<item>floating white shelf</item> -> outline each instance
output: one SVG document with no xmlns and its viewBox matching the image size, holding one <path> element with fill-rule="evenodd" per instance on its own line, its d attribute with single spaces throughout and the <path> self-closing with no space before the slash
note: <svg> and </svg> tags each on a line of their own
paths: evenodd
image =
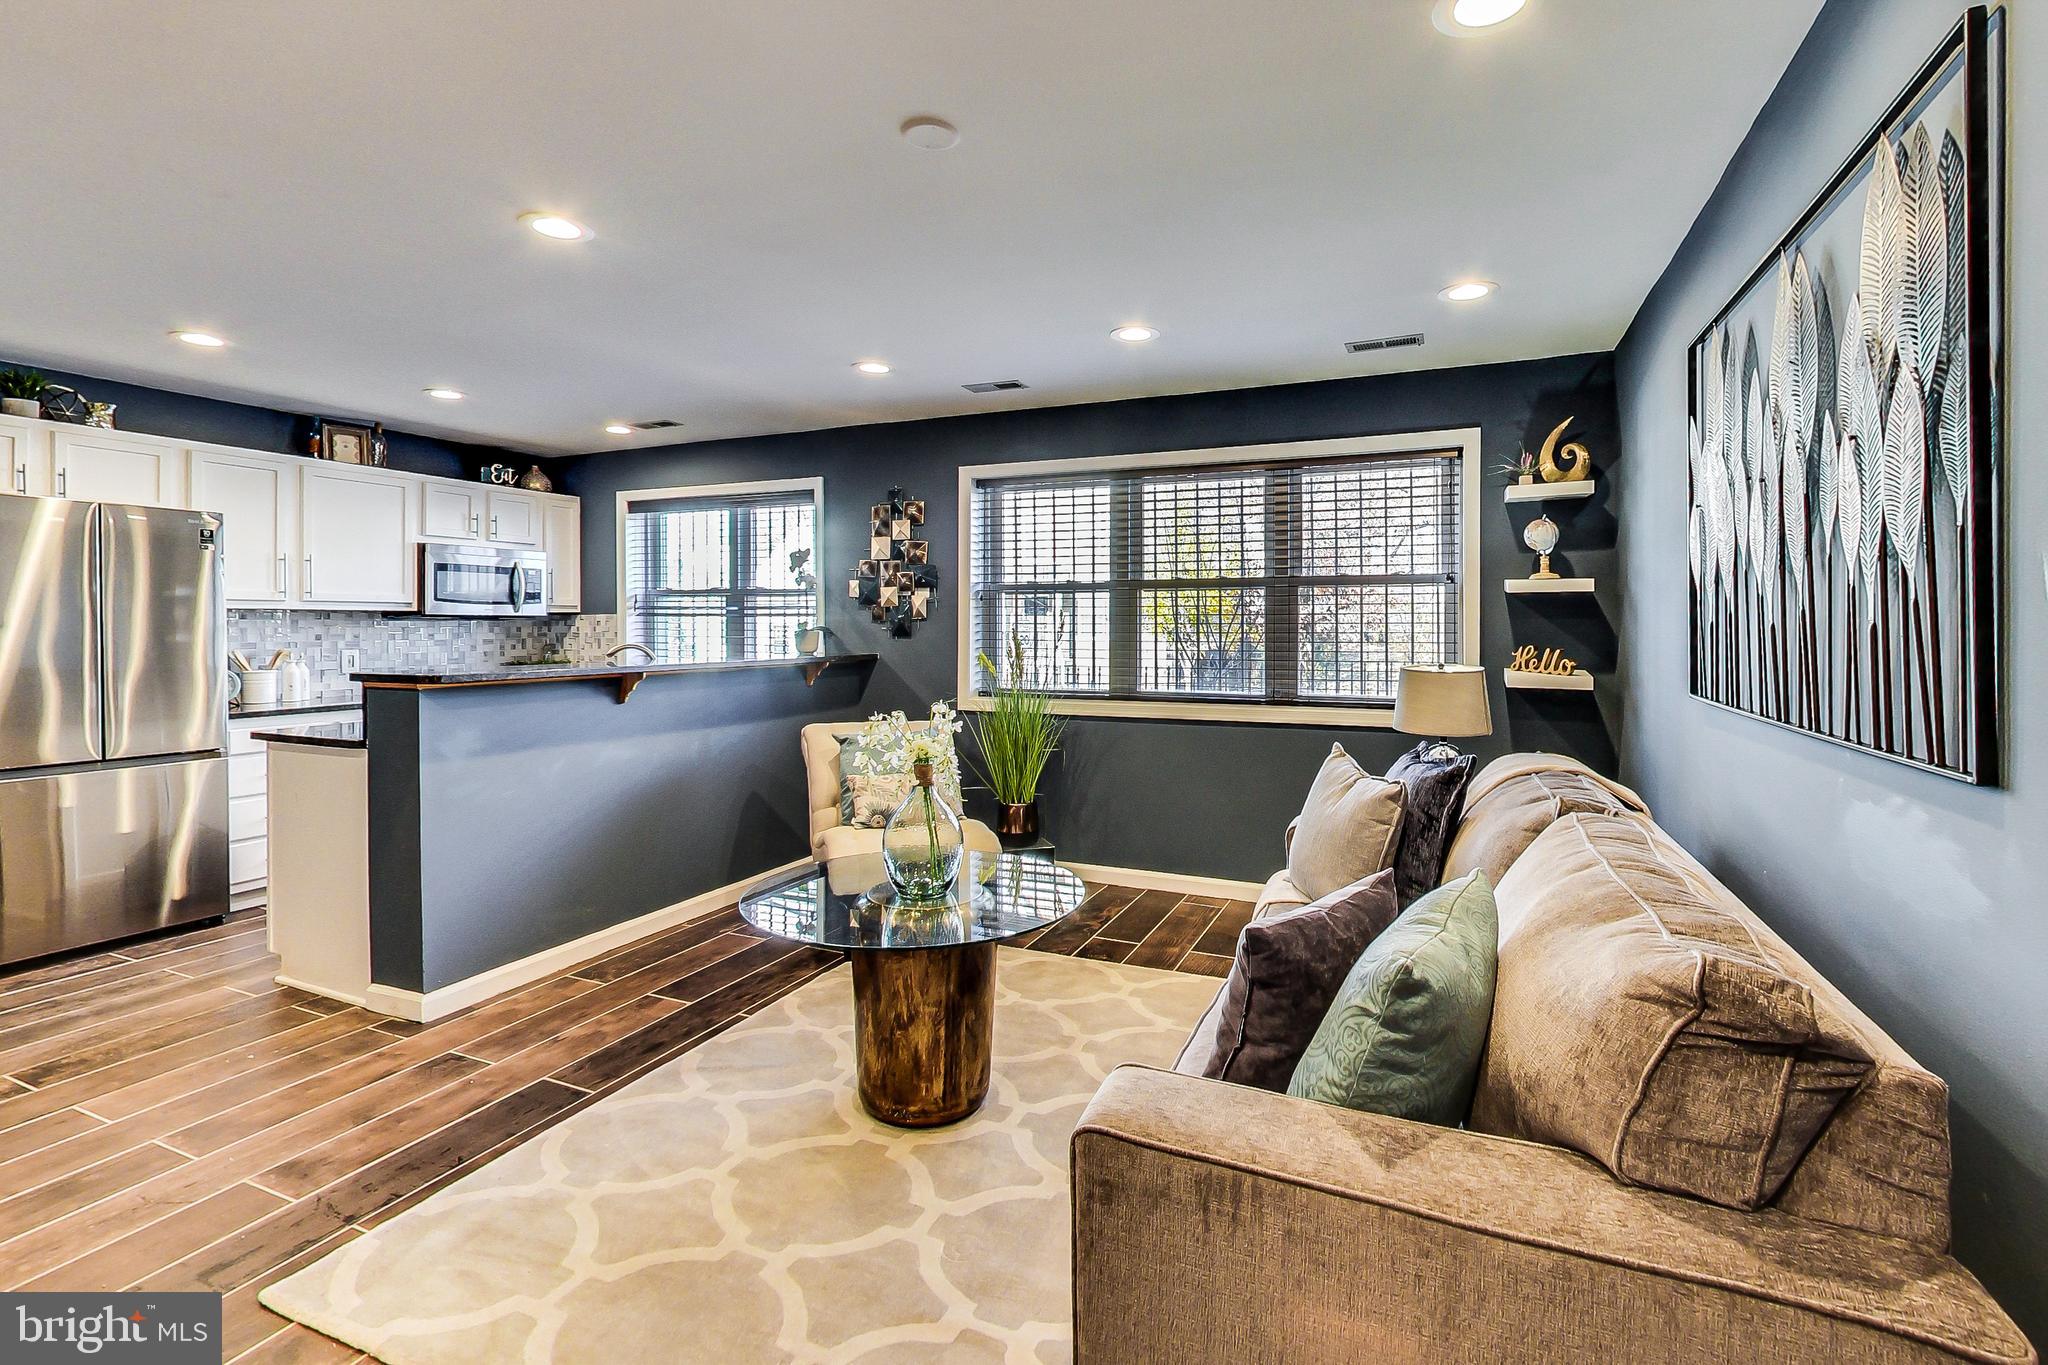
<svg viewBox="0 0 2048 1365">
<path fill-rule="evenodd" d="M 1594 675 L 1581 669 L 1570 674 L 1551 674 L 1508 669 L 1503 671 L 1505 685 L 1512 689 L 1541 690 L 1592 691 L 1595 685 Z"/>
<path fill-rule="evenodd" d="M 1505 501 L 1509 503 L 1582 498 L 1590 497 L 1595 487 L 1595 481 L 1589 479 L 1581 480 L 1545 483 L 1540 481 L 1528 485 L 1512 484 L 1505 488 Z"/>
<path fill-rule="evenodd" d="M 1544 579 L 1527 578 L 1504 580 L 1504 590 L 1510 594 L 1589 594 L 1595 592 L 1595 580 L 1591 578 L 1566 578 Z"/>
</svg>

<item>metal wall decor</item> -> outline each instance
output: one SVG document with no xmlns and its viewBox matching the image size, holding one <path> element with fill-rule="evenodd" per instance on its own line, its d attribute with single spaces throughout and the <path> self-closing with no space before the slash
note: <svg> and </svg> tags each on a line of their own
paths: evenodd
<svg viewBox="0 0 2048 1365">
<path fill-rule="evenodd" d="M 873 622 L 888 625 L 892 637 L 909 638 L 915 621 L 927 619 L 938 582 L 937 570 L 930 564 L 929 542 L 921 537 L 926 507 L 924 500 L 905 497 L 902 488 L 890 488 L 887 501 L 872 505 L 868 556 L 860 560 L 849 583 L 849 596 L 869 610 Z"/>
<path fill-rule="evenodd" d="M 1974 6 L 1797 225 L 1692 346 L 1688 532 L 1693 694 L 1712 703 L 1969 782 L 1997 781 L 1997 554 L 2003 185 L 2003 19 Z"/>
</svg>

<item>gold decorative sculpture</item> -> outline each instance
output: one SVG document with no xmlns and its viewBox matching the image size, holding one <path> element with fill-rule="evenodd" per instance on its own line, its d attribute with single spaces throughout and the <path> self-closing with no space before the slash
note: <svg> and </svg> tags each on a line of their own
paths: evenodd
<svg viewBox="0 0 2048 1365">
<path fill-rule="evenodd" d="M 1549 433 L 1538 456 L 1538 469 L 1543 482 L 1583 481 L 1591 476 L 1590 453 L 1584 444 L 1577 442 L 1566 443 L 1560 450 L 1558 443 L 1560 437 L 1569 427 L 1576 417 L 1568 417 Z"/>
<path fill-rule="evenodd" d="M 1524 645 L 1516 649 L 1508 666 L 1513 671 L 1558 676 L 1571 676 L 1579 670 L 1576 661 L 1555 647 L 1543 649 L 1540 654 L 1536 646 Z"/>
</svg>

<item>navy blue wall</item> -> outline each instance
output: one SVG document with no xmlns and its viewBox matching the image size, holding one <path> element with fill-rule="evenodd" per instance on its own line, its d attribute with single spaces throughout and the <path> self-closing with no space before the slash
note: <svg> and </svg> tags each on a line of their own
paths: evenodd
<svg viewBox="0 0 2048 1365">
<path fill-rule="evenodd" d="M 275 453 L 303 454 L 298 436 L 304 429 L 305 415 L 69 373 L 26 363 L 0 362 L 0 368 L 36 369 L 49 380 L 72 387 L 90 399 L 117 404 L 116 422 L 119 429 Z M 479 468 L 495 462 L 529 464 L 531 460 L 489 445 L 455 442 L 389 430 L 390 467 L 414 473 L 466 479 L 476 478 Z M 367 422 L 372 419 L 331 412 L 323 415 Z"/>
<path fill-rule="evenodd" d="M 1602 495 L 1551 508 L 1564 533 L 1558 568 L 1602 580 L 1597 602 L 1507 598 L 1500 583 L 1534 567 L 1518 533 L 1533 511 L 1510 513 L 1491 480 L 1482 497 L 1482 654 L 1494 673 L 1495 734 L 1472 745 L 1485 757 L 1517 748 L 1568 751 L 1611 772 L 1617 756 L 1605 716 L 1613 715 L 1614 526 L 1604 495 L 1605 470 L 1617 459 L 1610 356 L 1583 355 L 1509 364 L 881 425 L 588 455 L 559 467 L 561 487 L 584 500 L 584 607 L 591 612 L 615 609 L 615 492 L 626 489 L 824 476 L 825 519 L 821 557 L 830 627 L 847 648 L 881 652 L 864 708 L 921 711 L 934 699 L 956 696 L 959 469 L 968 465 L 1479 426 L 1487 464 L 1538 443 L 1553 424 L 1572 414 L 1603 475 Z M 1248 880 L 1266 878 L 1281 862 L 1280 835 L 1330 744 L 1339 741 L 1370 766 L 1383 765 L 1415 741 L 1390 731 L 1138 720 L 1086 720 L 1072 725 L 1061 764 L 1049 779 L 1045 818 L 1064 855 L 1077 861 Z M 845 578 L 866 547 L 868 508 L 896 483 L 927 502 L 934 563 L 947 578 L 934 616 L 909 640 L 892 639 L 847 600 Z M 1560 646 L 1602 677 L 1599 694 L 1505 692 L 1497 672 L 1513 642 Z M 794 723 L 780 745 L 795 760 Z"/>
<path fill-rule="evenodd" d="M 2013 127 L 2010 178 L 2014 250 L 2008 299 L 2008 557 L 2007 790 L 1974 788 L 1708 706 L 1689 697 L 1686 545 L 1687 349 L 1958 20 L 1957 0 L 1831 0 L 1616 354 L 1622 433 L 1632 455 L 1615 487 L 1628 596 L 1622 630 L 1626 779 L 1643 792 L 1665 825 L 1923 1063 L 1951 1085 L 1956 1249 L 2037 1342 L 2048 1340 L 2048 1050 L 2048 916 L 2042 913 L 2048 866 L 2048 680 L 2039 664 L 2048 622 L 2042 595 L 2048 486 L 2048 389 L 2035 362 L 2048 356 L 2048 291 L 2040 283 L 2039 225 L 2048 218 L 2048 167 L 2037 150 L 2048 135 L 2048 110 L 2027 87 L 2048 65 L 2048 25 L 2025 13 L 2012 26 Z"/>
</svg>

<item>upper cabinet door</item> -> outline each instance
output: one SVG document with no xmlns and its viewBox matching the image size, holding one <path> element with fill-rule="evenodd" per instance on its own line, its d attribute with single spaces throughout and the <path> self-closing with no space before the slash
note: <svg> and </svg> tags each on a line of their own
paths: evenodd
<svg viewBox="0 0 2048 1365">
<path fill-rule="evenodd" d="M 54 459 L 54 495 L 72 500 L 156 506 L 184 506 L 186 490 L 186 450 L 169 443 L 121 437 L 115 433 L 92 427 L 56 433 Z"/>
<path fill-rule="evenodd" d="M 310 465 L 301 470 L 299 600 L 308 605 L 331 604 L 403 608 L 415 606 L 414 480 L 381 471 Z"/>
<path fill-rule="evenodd" d="M 50 496 L 53 491 L 53 482 L 50 434 L 47 429 L 19 420 L 0 419 L 0 493 L 31 496 Z"/>
<path fill-rule="evenodd" d="M 467 485 L 457 482 L 432 479 L 421 481 L 421 539 L 438 542 L 479 540 L 484 536 L 484 488 L 480 485 Z"/>
<path fill-rule="evenodd" d="M 548 555 L 550 576 L 550 610 L 580 610 L 580 504 L 573 500 L 559 500 L 550 498 L 544 504 L 545 549 Z"/>
<path fill-rule="evenodd" d="M 541 544 L 543 533 L 540 499 L 533 494 L 492 488 L 487 491 L 486 516 L 486 539 L 507 544 L 537 546 Z"/>
<path fill-rule="evenodd" d="M 229 606 L 281 604 L 289 600 L 299 467 L 284 461 L 196 450 L 191 458 L 191 506 L 222 516 L 223 580 Z"/>
</svg>

